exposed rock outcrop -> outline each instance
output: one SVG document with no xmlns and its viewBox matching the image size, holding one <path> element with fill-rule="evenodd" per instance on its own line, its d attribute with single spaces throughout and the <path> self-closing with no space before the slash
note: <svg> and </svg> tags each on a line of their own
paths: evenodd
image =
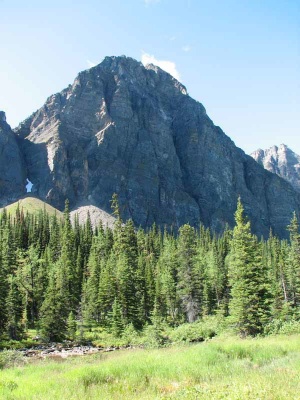
<svg viewBox="0 0 300 400">
<path fill-rule="evenodd" d="M 237 199 L 240 194 L 255 233 L 267 235 L 271 226 L 279 236 L 286 236 L 286 227 L 294 210 L 299 211 L 300 197 L 287 182 L 265 170 L 241 150 L 209 119 L 203 106 L 188 95 L 185 87 L 167 73 L 152 65 L 145 66 L 129 57 L 106 57 L 101 64 L 79 74 L 72 85 L 61 92 L 48 98 L 44 106 L 22 123 L 16 130 L 25 157 L 29 179 L 33 184 L 33 193 L 61 210 L 67 197 L 73 209 L 78 204 L 90 204 L 110 213 L 110 201 L 113 193 L 118 192 L 122 215 L 125 219 L 131 217 L 136 225 L 145 227 L 154 223 L 177 227 L 188 222 L 196 227 L 200 221 L 217 231 L 221 231 L 227 223 L 233 225 Z"/>
<path fill-rule="evenodd" d="M 14 134 L 6 121 L 6 117 L 4 112 L 0 110 L 0 206 L 3 206 L 17 199 L 25 193 L 26 193 L 26 175 L 22 156 Z"/>
<path fill-rule="evenodd" d="M 86 205 L 82 204 L 77 206 L 74 210 L 72 210 L 70 214 L 71 220 L 74 223 L 76 216 L 78 219 L 79 224 L 84 224 L 89 216 L 93 227 L 97 227 L 101 221 L 104 228 L 108 227 L 109 228 L 113 229 L 115 221 L 115 217 L 95 206 L 91 205 Z"/>
<path fill-rule="evenodd" d="M 258 149 L 250 155 L 262 166 L 269 171 L 278 175 L 287 181 L 300 193 L 300 156 L 293 152 L 289 147 L 282 143 L 279 147 L 273 146 L 266 150 Z"/>
</svg>

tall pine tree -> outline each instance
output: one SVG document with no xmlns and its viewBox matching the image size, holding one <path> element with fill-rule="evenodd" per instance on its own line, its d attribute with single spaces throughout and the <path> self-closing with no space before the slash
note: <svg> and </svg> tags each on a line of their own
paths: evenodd
<svg viewBox="0 0 300 400">
<path fill-rule="evenodd" d="M 231 297 L 229 305 L 230 314 L 241 336 L 254 335 L 262 332 L 264 325 L 268 318 L 269 308 L 269 294 L 266 282 L 266 271 L 262 262 L 261 249 L 256 237 L 252 235 L 249 221 L 244 217 L 244 208 L 239 198 L 235 218 L 236 226 L 234 227 L 229 258 L 229 275 L 231 290 Z"/>
</svg>

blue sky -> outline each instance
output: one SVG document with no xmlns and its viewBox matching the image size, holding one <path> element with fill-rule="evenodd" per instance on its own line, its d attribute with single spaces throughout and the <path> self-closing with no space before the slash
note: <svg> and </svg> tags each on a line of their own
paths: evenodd
<svg viewBox="0 0 300 400">
<path fill-rule="evenodd" d="M 300 155 L 300 0 L 294 0 L 217 0 L 97 0 L 76 1 L 66 0 L 45 2 L 32 0 L 0 0 L 0 108 L 6 112 L 8 122 L 14 127 L 43 104 L 48 96 L 61 90 L 73 81 L 78 72 L 100 62 L 107 55 L 127 55 L 140 60 L 165 61 L 162 66 L 180 78 L 191 96 L 203 104 L 212 120 L 243 149 L 248 153 L 258 148 L 267 148 L 275 144 L 285 143 Z"/>
</svg>

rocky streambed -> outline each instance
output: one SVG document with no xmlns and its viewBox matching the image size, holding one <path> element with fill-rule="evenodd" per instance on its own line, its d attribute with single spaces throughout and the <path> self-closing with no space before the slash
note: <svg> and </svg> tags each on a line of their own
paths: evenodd
<svg viewBox="0 0 300 400">
<path fill-rule="evenodd" d="M 26 348 L 18 350 L 24 357 L 33 358 L 42 358 L 40 359 L 49 358 L 66 358 L 72 356 L 81 356 L 94 354 L 102 352 L 102 353 L 115 351 L 116 350 L 134 348 L 131 346 L 101 347 L 97 347 L 90 345 L 82 345 L 62 344 L 53 343 L 49 344 L 44 344 L 38 345 L 31 349 Z"/>
</svg>

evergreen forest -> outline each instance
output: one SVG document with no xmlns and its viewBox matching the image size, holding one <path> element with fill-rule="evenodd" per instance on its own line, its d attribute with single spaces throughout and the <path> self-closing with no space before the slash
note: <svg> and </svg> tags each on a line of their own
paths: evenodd
<svg viewBox="0 0 300 400">
<path fill-rule="evenodd" d="M 242 202 L 238 200 L 234 228 L 225 230 L 222 235 L 216 235 L 201 225 L 197 230 L 186 223 L 175 234 L 167 230 L 162 232 L 155 225 L 147 231 L 135 228 L 132 220 L 122 221 L 116 195 L 112 200 L 112 207 L 116 220 L 113 230 L 101 225 L 93 228 L 89 217 L 84 225 L 80 225 L 77 218 L 71 225 L 68 201 L 62 218 L 48 215 L 45 210 L 35 214 L 24 213 L 19 207 L 13 217 L 4 209 L 0 217 L 0 338 L 21 340 L 29 329 L 35 329 L 45 340 L 58 342 L 75 335 L 76 330 L 96 326 L 106 329 L 117 337 L 129 326 L 137 332 L 160 321 L 172 327 L 200 320 L 206 316 L 220 314 L 230 322 L 240 336 L 244 337 L 267 333 L 265 328 L 273 322 L 296 321 L 300 318 L 300 243 L 299 224 L 295 213 L 288 228 L 291 240 L 281 240 L 271 234 L 267 240 L 258 238 L 251 233 L 250 223 L 245 216 Z"/>
</svg>

